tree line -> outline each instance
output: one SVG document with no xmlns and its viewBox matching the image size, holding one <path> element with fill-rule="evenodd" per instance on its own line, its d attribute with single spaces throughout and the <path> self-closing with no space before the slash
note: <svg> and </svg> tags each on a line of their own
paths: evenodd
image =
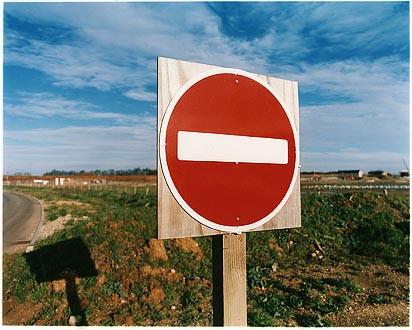
<svg viewBox="0 0 412 330">
<path fill-rule="evenodd" d="M 143 168 L 145 169 L 137 168 L 132 169 L 125 169 L 117 170 L 113 169 L 103 170 L 98 169 L 90 171 L 83 170 L 77 171 L 72 170 L 68 171 L 54 169 L 50 171 L 43 173 L 43 176 L 75 176 L 77 175 L 82 176 L 86 175 L 107 176 L 112 176 L 117 175 L 117 176 L 140 175 L 153 175 L 157 174 L 157 170 L 155 169 Z"/>
</svg>

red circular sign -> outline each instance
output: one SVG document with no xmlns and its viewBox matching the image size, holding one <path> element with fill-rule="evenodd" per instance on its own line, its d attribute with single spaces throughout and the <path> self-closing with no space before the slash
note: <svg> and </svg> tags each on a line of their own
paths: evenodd
<svg viewBox="0 0 412 330">
<path fill-rule="evenodd" d="M 239 70 L 212 70 L 187 83 L 174 98 L 168 108 L 163 120 L 160 135 L 160 157 L 162 169 L 167 183 L 172 193 L 181 206 L 196 220 L 214 229 L 235 232 L 251 229 L 261 225 L 271 219 L 285 203 L 290 193 L 297 174 L 298 155 L 296 131 L 286 111 L 275 95 L 274 90 L 267 84 L 259 81 L 252 75 Z"/>
</svg>

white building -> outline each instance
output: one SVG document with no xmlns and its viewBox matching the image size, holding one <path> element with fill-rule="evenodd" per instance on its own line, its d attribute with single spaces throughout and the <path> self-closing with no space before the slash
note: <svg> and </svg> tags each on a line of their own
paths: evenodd
<svg viewBox="0 0 412 330">
<path fill-rule="evenodd" d="M 41 185 L 47 185 L 49 182 L 49 180 L 35 179 L 33 181 L 34 184 Z"/>
</svg>

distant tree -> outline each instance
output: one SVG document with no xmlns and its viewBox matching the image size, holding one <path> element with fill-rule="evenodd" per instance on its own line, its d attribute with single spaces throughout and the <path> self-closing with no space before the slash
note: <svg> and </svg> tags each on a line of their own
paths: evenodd
<svg viewBox="0 0 412 330">
<path fill-rule="evenodd" d="M 86 175 L 107 176 L 111 176 L 116 175 L 120 176 L 137 175 L 153 175 L 157 174 L 157 170 L 155 169 L 143 168 L 145 169 L 137 168 L 131 169 L 125 169 L 113 170 L 115 169 L 103 170 L 98 169 L 91 171 L 87 171 L 83 170 L 77 171 L 72 170 L 68 171 L 58 170 L 54 169 L 48 172 L 43 173 L 44 176 L 67 176 Z M 18 173 L 17 175 L 30 175 L 30 173 Z"/>
</svg>

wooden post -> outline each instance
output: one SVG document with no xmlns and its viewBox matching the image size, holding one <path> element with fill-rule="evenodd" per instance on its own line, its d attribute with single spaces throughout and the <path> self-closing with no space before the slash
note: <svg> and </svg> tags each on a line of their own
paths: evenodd
<svg viewBox="0 0 412 330">
<path fill-rule="evenodd" d="M 246 274 L 246 234 L 226 234 L 213 236 L 213 326 L 247 326 L 247 296 L 246 291 L 247 287 Z"/>
</svg>

